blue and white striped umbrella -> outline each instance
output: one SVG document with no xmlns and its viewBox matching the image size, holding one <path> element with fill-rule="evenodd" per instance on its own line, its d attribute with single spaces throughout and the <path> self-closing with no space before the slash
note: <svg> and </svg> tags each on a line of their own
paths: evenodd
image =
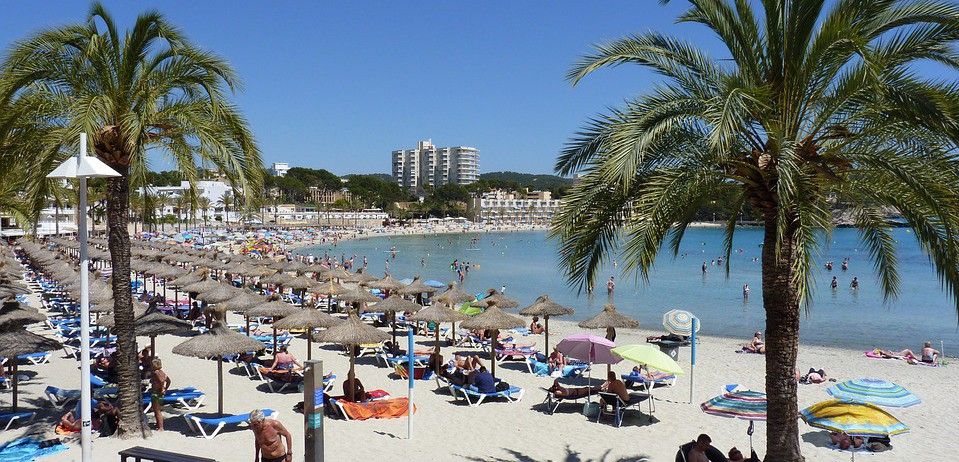
<svg viewBox="0 0 959 462">
<path fill-rule="evenodd" d="M 692 336 L 693 319 L 696 317 L 690 312 L 683 310 L 673 309 L 664 314 L 663 319 L 663 325 L 666 330 L 676 335 L 685 336 Z M 697 323 L 697 328 L 696 330 L 698 333 L 701 323 Z"/>
<path fill-rule="evenodd" d="M 847 401 L 865 403 L 891 407 L 908 407 L 918 404 L 922 401 L 908 390 L 897 384 L 882 379 L 862 378 L 843 382 L 829 388 L 825 391 L 835 398 Z"/>
</svg>

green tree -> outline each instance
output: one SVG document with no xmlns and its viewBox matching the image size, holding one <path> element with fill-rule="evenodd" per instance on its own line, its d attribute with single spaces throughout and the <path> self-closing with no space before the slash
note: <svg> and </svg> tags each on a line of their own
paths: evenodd
<svg viewBox="0 0 959 462">
<path fill-rule="evenodd" d="M 106 200 L 109 247 L 113 268 L 114 310 L 118 343 L 120 433 L 124 435 L 145 435 L 150 431 L 142 425 L 141 394 L 130 284 L 130 244 L 127 229 L 131 176 L 145 170 L 147 153 L 154 150 L 169 155 L 183 178 L 194 181 L 197 176 L 196 159 L 217 166 L 231 181 L 242 186 L 245 192 L 259 191 L 261 165 L 260 156 L 247 122 L 228 98 L 239 82 L 233 68 L 223 59 L 194 45 L 157 11 L 142 13 L 129 31 L 121 31 L 101 3 L 93 3 L 86 22 L 47 29 L 16 43 L 0 67 L 0 107 L 16 100 L 43 117 L 49 126 L 36 162 L 53 167 L 74 149 L 80 131 L 89 133 L 90 151 L 122 175 L 107 182 Z M 35 169 L 29 172 L 46 174 Z"/>
<path fill-rule="evenodd" d="M 916 61 L 937 61 L 955 75 L 959 60 L 954 50 L 959 33 L 959 6 L 952 2 L 896 0 L 790 1 L 696 0 L 679 21 L 702 24 L 718 37 L 725 55 L 715 58 L 679 39 L 654 33 L 636 35 L 598 46 L 571 69 L 568 78 L 575 85 L 597 69 L 635 63 L 664 77 L 662 82 L 609 114 L 593 119 L 569 143 L 556 162 L 559 175 L 581 172 L 553 226 L 570 282 L 591 290 L 601 264 L 614 253 L 621 253 L 627 268 L 645 278 L 664 243 L 675 255 L 692 216 L 726 184 L 737 185 L 733 211 L 749 203 L 765 227 L 762 261 L 763 302 L 766 315 L 766 390 L 768 397 L 767 461 L 787 462 L 803 460 L 799 447 L 795 371 L 802 306 L 808 306 L 813 285 L 813 256 L 832 227 L 830 196 L 839 193 L 851 206 L 862 239 L 874 262 L 885 296 L 896 296 L 900 289 L 895 242 L 885 219 L 883 206 L 900 211 L 936 267 L 941 282 L 959 307 L 959 163 L 955 156 L 959 132 L 959 83 L 922 77 L 913 69 Z M 726 230 L 725 253 L 731 253 L 736 213 L 731 214 Z"/>
</svg>

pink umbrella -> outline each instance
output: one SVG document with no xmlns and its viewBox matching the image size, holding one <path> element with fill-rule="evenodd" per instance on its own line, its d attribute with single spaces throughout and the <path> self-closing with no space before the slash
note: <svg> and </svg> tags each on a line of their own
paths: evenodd
<svg viewBox="0 0 959 462">
<path fill-rule="evenodd" d="M 615 343 L 606 338 L 584 333 L 569 336 L 563 339 L 556 347 L 560 353 L 570 357 L 591 363 L 602 364 L 615 364 L 621 361 L 622 358 L 612 353 L 611 349 L 615 347 Z"/>
<path fill-rule="evenodd" d="M 621 362 L 622 358 L 612 353 L 610 349 L 615 348 L 616 344 L 606 338 L 584 333 L 568 336 L 556 345 L 557 350 L 567 356 L 594 364 L 605 364 L 609 365 Z M 588 380 L 591 384 L 591 366 L 588 372 Z M 586 397 L 590 402 L 590 396 Z"/>
</svg>

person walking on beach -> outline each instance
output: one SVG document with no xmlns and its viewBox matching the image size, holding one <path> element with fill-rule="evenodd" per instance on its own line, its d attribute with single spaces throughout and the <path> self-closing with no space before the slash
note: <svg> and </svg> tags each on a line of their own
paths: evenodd
<svg viewBox="0 0 959 462">
<path fill-rule="evenodd" d="M 154 358 L 152 362 L 152 370 L 150 374 L 150 381 L 151 387 L 150 392 L 151 404 L 155 419 L 158 431 L 164 431 L 164 421 L 162 413 L 162 408 L 164 395 L 171 385 L 171 380 L 167 374 L 162 370 L 162 361 L 158 358 Z"/>
<path fill-rule="evenodd" d="M 264 462 L 292 462 L 292 436 L 282 423 L 275 419 L 266 419 L 262 410 L 257 409 L 250 413 L 250 429 L 254 432 L 255 455 L 255 461 Z M 281 437 L 285 439 L 286 445 L 281 441 Z"/>
</svg>

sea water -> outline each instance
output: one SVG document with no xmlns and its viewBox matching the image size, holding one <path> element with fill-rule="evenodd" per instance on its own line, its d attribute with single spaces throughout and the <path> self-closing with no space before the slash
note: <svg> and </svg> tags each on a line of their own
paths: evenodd
<svg viewBox="0 0 959 462">
<path fill-rule="evenodd" d="M 446 282 L 457 280 L 457 273 L 450 267 L 454 260 L 471 265 L 462 287 L 473 294 L 506 285 L 506 295 L 519 300 L 521 309 L 543 293 L 575 310 L 575 314 L 564 319 L 581 320 L 594 316 L 609 299 L 605 282 L 613 275 L 616 285 L 611 298 L 618 310 L 639 320 L 643 329 L 661 330 L 662 314 L 675 307 L 693 312 L 701 321 L 702 334 L 750 339 L 753 331 L 764 330 L 760 264 L 762 229 L 746 228 L 736 231 L 728 278 L 718 260 L 723 257 L 723 230 L 714 228 L 688 229 L 677 257 L 668 249 L 661 250 L 646 282 L 625 270 L 625 262 L 614 258 L 604 264 L 591 295 L 568 283 L 557 253 L 558 243 L 543 232 L 505 232 L 441 234 L 421 236 L 376 237 L 305 248 L 298 252 L 320 256 L 355 258 L 355 270 L 366 256 L 369 271 L 380 277 L 386 269 L 398 279 L 416 276 Z M 945 292 L 930 261 L 907 228 L 892 230 L 896 240 L 901 295 L 885 301 L 871 260 L 855 229 L 835 229 L 815 255 L 814 289 L 811 301 L 802 318 L 800 338 L 807 343 L 861 349 L 879 347 L 896 350 L 908 348 L 918 351 L 924 341 L 932 341 L 937 349 L 943 341 L 946 354 L 955 354 L 959 345 L 959 324 L 956 307 Z M 859 287 L 856 291 L 849 286 L 853 277 L 858 277 Z M 743 298 L 743 284 L 751 287 L 749 299 Z M 848 257 L 849 269 L 843 272 L 841 262 Z M 839 286 L 834 291 L 830 286 L 833 275 Z M 833 270 L 824 269 L 826 261 L 833 261 Z M 708 272 L 701 272 L 704 261 Z"/>
</svg>

